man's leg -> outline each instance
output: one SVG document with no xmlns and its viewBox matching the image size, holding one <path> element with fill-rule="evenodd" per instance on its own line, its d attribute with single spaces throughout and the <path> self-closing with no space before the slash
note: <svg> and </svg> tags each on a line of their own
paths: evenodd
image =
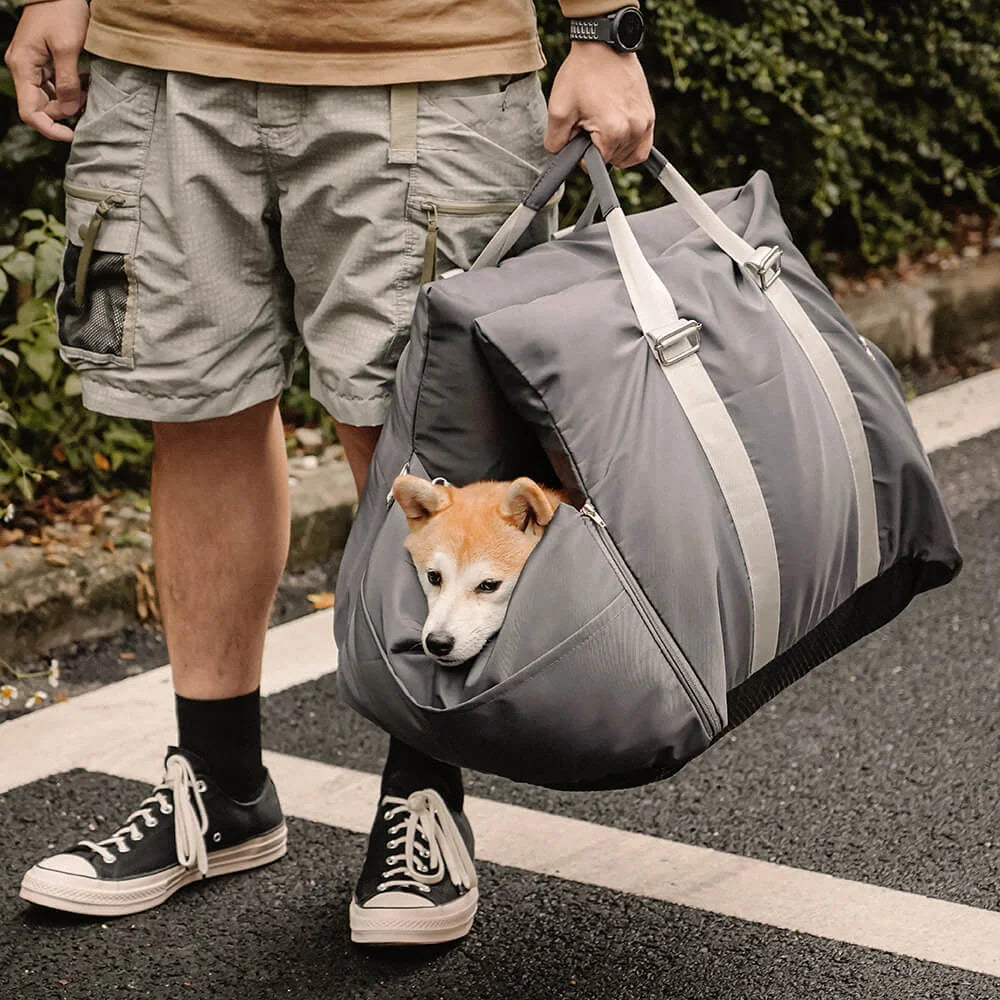
<svg viewBox="0 0 1000 1000">
<path fill-rule="evenodd" d="M 473 834 L 462 810 L 464 797 L 460 768 L 437 761 L 392 737 L 383 771 L 378 812 L 370 835 L 366 859 L 350 911 L 352 941 L 373 944 L 425 944 L 452 940 L 467 934 L 476 910 L 478 897 L 472 864 Z M 361 497 L 381 428 L 349 425 L 335 421 L 337 433 Z M 412 858 L 406 857 L 404 828 L 411 822 L 416 822 Z M 448 864 L 433 854 L 442 839 L 449 843 L 445 857 L 466 859 Z M 427 828 L 433 829 L 434 849 L 427 836 Z"/>
<path fill-rule="evenodd" d="M 228 417 L 190 423 L 154 423 L 155 450 L 152 483 L 152 516 L 156 578 L 177 694 L 193 699 L 215 699 L 241 696 L 259 687 L 263 644 L 272 603 L 287 556 L 289 540 L 289 504 L 285 448 L 277 400 L 270 400 Z"/>
<path fill-rule="evenodd" d="M 233 415 L 203 422 L 154 424 L 155 447 L 152 489 L 153 542 L 157 585 L 176 690 L 180 748 L 198 756 L 230 796 L 245 801 L 257 796 L 266 776 L 261 760 L 259 691 L 263 645 L 273 600 L 287 556 L 289 540 L 289 503 L 284 440 L 276 398 Z"/>
<path fill-rule="evenodd" d="M 289 535 L 288 489 L 283 436 L 275 399 L 226 417 L 186 424 L 154 424 L 153 525 L 157 581 L 177 695 L 178 747 L 168 750 L 164 780 L 114 834 L 100 841 L 86 841 L 33 867 L 24 878 L 20 895 L 34 902 L 75 912 L 109 916 L 137 912 L 159 904 L 184 884 L 201 878 L 250 868 L 273 861 L 285 853 L 285 827 L 276 792 L 261 762 L 259 689 L 263 643 L 275 590 L 287 555 Z"/>
</svg>

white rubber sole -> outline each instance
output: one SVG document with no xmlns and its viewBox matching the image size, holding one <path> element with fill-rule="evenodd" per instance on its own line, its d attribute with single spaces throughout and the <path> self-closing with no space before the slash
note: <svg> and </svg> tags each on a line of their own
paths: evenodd
<svg viewBox="0 0 1000 1000">
<path fill-rule="evenodd" d="M 36 904 L 63 911 L 93 916 L 118 916 L 138 913 L 158 906 L 179 889 L 203 877 L 197 868 L 189 869 L 177 866 L 152 875 L 120 881 L 108 881 L 60 872 L 42 867 L 44 862 L 29 869 L 23 878 L 19 895 L 23 899 Z M 209 856 L 209 865 L 205 879 L 250 869 L 275 861 L 286 854 L 287 832 L 284 821 L 279 827 L 236 846 L 212 852 Z"/>
<path fill-rule="evenodd" d="M 478 889 L 474 887 L 461 897 L 441 906 L 410 909 L 378 908 L 363 908 L 353 899 L 350 908 L 351 940 L 356 943 L 371 945 L 424 945 L 444 943 L 463 938 L 470 931 L 478 906 Z"/>
</svg>

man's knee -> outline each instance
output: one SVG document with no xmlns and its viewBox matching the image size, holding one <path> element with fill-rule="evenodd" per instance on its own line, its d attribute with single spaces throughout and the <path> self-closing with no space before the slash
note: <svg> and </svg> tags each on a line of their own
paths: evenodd
<svg viewBox="0 0 1000 1000">
<path fill-rule="evenodd" d="M 267 438 L 278 410 L 279 396 L 230 415 L 197 421 L 173 422 L 153 421 L 154 446 L 159 450 L 175 447 L 197 447 L 202 444 L 238 445 L 241 441 L 251 445 Z"/>
</svg>

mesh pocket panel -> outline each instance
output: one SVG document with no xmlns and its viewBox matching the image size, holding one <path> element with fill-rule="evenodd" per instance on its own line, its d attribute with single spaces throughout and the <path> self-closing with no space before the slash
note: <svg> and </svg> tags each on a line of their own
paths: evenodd
<svg viewBox="0 0 1000 1000">
<path fill-rule="evenodd" d="M 76 274 L 81 248 L 73 244 L 68 244 L 63 259 L 63 286 L 57 300 L 60 341 L 64 346 L 100 355 L 122 357 L 129 290 L 129 279 L 123 254 L 94 250 L 88 268 L 82 306 L 78 305 L 76 299 Z"/>
</svg>

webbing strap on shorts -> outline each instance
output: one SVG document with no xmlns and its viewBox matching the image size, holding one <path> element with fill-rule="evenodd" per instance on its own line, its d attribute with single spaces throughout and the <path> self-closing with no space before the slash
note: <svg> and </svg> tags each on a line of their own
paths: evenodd
<svg viewBox="0 0 1000 1000">
<path fill-rule="evenodd" d="M 397 84 L 390 87 L 390 139 L 388 157 L 388 163 L 417 163 L 417 143 L 418 84 Z"/>
</svg>

